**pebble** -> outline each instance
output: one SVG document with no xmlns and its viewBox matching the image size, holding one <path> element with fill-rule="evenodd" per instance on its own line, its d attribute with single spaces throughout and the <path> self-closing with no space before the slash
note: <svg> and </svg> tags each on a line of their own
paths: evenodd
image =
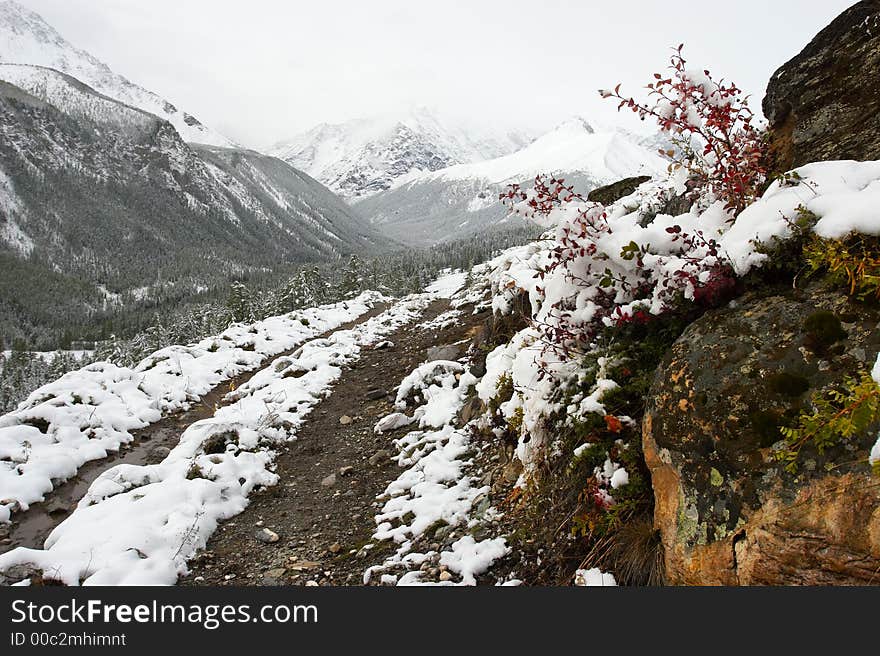
<svg viewBox="0 0 880 656">
<path fill-rule="evenodd" d="M 339 423 L 342 425 L 347 425 L 351 424 L 353 420 L 351 416 L 345 415 L 344 415 L 339 418 Z"/>
<path fill-rule="evenodd" d="M 262 542 L 267 543 L 274 543 L 278 542 L 280 538 L 278 534 L 271 530 L 267 528 L 262 528 L 261 530 L 257 531 L 255 535 L 256 539 Z"/>
<path fill-rule="evenodd" d="M 321 482 L 321 486 L 326 487 L 331 487 L 335 485 L 337 480 L 335 472 L 325 477 Z"/>
<path fill-rule="evenodd" d="M 342 549 L 341 545 L 337 542 L 337 543 L 332 544 L 328 549 L 329 552 L 335 554 L 339 553 Z"/>
<path fill-rule="evenodd" d="M 439 580 L 442 581 L 450 581 L 453 577 L 451 573 L 445 570 L 444 570 L 440 572 L 439 576 Z"/>
<path fill-rule="evenodd" d="M 352 466 L 344 466 L 339 469 L 339 475 L 344 477 L 353 474 L 356 469 Z"/>
<path fill-rule="evenodd" d="M 368 461 L 370 465 L 376 465 L 389 459 L 391 455 L 389 451 L 384 449 L 378 451 L 371 456 Z"/>
<path fill-rule="evenodd" d="M 380 388 L 375 388 L 367 391 L 365 398 L 370 401 L 378 400 L 388 396 L 387 390 Z"/>
</svg>

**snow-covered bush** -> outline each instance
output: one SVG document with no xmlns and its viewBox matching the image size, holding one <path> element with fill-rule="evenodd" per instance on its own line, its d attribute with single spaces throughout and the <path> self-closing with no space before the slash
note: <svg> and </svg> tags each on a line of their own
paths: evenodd
<svg viewBox="0 0 880 656">
<path fill-rule="evenodd" d="M 734 84 L 715 80 L 709 71 L 689 68 L 682 54 L 683 44 L 676 48 L 671 58 L 668 77 L 655 72 L 653 82 L 647 85 L 649 98 L 644 103 L 620 94 L 620 84 L 613 90 L 600 90 L 602 97 L 619 99 L 619 110 L 627 108 L 638 114 L 643 121 L 649 117 L 656 120 L 662 132 L 670 137 L 676 148 L 662 152 L 672 160 L 674 168 L 684 168 L 694 182 L 696 193 L 708 192 L 725 201 L 725 209 L 736 215 L 757 198 L 763 185 L 766 172 L 762 163 L 765 155 L 765 140 L 763 132 L 755 124 L 755 115 L 748 105 L 748 97 Z"/>
</svg>

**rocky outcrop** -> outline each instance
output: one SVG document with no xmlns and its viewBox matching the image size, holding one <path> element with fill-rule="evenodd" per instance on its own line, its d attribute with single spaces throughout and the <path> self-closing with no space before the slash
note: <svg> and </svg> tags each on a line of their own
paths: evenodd
<svg viewBox="0 0 880 656">
<path fill-rule="evenodd" d="M 869 160 L 880 159 L 880 62 L 880 0 L 864 0 L 848 9 L 817 35 L 802 52 L 780 68 L 771 78 L 763 104 L 763 110 L 771 126 L 771 166 L 775 171 L 782 172 L 813 161 L 844 159 Z"/>
<path fill-rule="evenodd" d="M 879 310 L 849 303 L 839 292 L 817 283 L 806 291 L 744 296 L 733 307 L 712 311 L 692 324 L 673 346 L 656 374 L 643 423 L 643 448 L 655 493 L 655 523 L 663 542 L 667 582 L 674 584 L 863 584 L 880 582 L 880 484 L 867 463 L 868 450 L 877 437 L 874 429 L 821 453 L 806 448 L 800 455 L 798 472 L 787 474 L 776 455 L 783 446 L 780 426 L 790 425 L 814 393 L 869 368 L 880 350 Z"/>
<path fill-rule="evenodd" d="M 592 190 L 588 195 L 588 200 L 594 202 L 602 203 L 604 205 L 609 205 L 620 199 L 633 193 L 641 184 L 650 180 L 651 176 L 639 176 L 626 178 L 610 184 Z"/>
</svg>

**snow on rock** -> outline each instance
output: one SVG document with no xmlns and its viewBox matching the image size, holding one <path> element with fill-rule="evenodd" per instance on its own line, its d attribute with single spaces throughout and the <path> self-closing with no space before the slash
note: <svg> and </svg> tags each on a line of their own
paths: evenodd
<svg viewBox="0 0 880 656">
<path fill-rule="evenodd" d="M 379 420 L 374 427 L 374 432 L 378 434 L 390 432 L 409 425 L 413 423 L 415 420 L 403 413 L 397 412 L 388 415 Z"/>
<path fill-rule="evenodd" d="M 440 563 L 461 576 L 463 585 L 476 585 L 476 576 L 486 571 L 494 561 L 508 554 L 510 550 L 504 538 L 489 539 L 478 541 L 468 534 L 452 544 L 452 551 L 442 552 L 440 558 Z"/>
<path fill-rule="evenodd" d="M 0 556 L 0 572 L 20 563 L 35 566 L 48 577 L 70 585 L 105 585 L 172 584 L 187 570 L 186 561 L 208 540 L 220 521 L 238 514 L 247 506 L 249 493 L 256 487 L 275 484 L 278 476 L 272 471 L 276 446 L 296 437 L 296 430 L 341 374 L 342 366 L 357 360 L 362 349 L 372 346 L 403 325 L 416 319 L 435 296 L 421 293 L 402 300 L 388 310 L 350 330 L 339 330 L 330 336 L 306 342 L 292 356 L 261 371 L 233 394 L 234 403 L 219 409 L 213 417 L 192 424 L 183 434 L 179 443 L 161 463 L 145 466 L 121 465 L 108 469 L 95 481 L 75 511 L 51 533 L 42 550 L 19 548 Z"/>
<path fill-rule="evenodd" d="M 612 574 L 606 573 L 597 568 L 588 569 L 590 570 L 578 569 L 575 574 L 574 583 L 576 586 L 589 587 L 594 587 L 617 586 L 616 582 Z"/>
<path fill-rule="evenodd" d="M 43 500 L 55 485 L 72 477 L 84 463 L 102 458 L 133 440 L 133 432 L 157 421 L 169 413 L 185 409 L 223 381 L 259 366 L 265 359 L 292 348 L 319 334 L 355 319 L 385 298 L 374 292 L 367 292 L 353 300 L 269 318 L 250 325 L 237 324 L 218 335 L 188 346 L 176 345 L 156 351 L 133 368 L 121 367 L 106 362 L 92 363 L 36 390 L 14 411 L 0 417 L 0 511 L 0 522 L 8 522 L 12 511 Z"/>
</svg>

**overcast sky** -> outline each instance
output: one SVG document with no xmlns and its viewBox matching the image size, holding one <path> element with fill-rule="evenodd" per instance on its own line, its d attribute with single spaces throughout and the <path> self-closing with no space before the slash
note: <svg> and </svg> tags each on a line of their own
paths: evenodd
<svg viewBox="0 0 880 656">
<path fill-rule="evenodd" d="M 642 0 L 359 0 L 18 0 L 37 11 L 77 47 L 84 48 L 133 81 L 160 94 L 235 140 L 257 147 L 289 137 L 316 124 L 427 105 L 445 113 L 490 122 L 544 129 L 576 113 L 606 122 L 619 121 L 610 102 L 599 100 L 596 90 L 621 82 L 634 92 L 667 62 L 670 47 L 684 41 L 689 62 L 732 80 L 754 95 L 753 102 L 758 107 L 769 76 L 853 0 L 680 0 L 669 2 Z"/>
</svg>

